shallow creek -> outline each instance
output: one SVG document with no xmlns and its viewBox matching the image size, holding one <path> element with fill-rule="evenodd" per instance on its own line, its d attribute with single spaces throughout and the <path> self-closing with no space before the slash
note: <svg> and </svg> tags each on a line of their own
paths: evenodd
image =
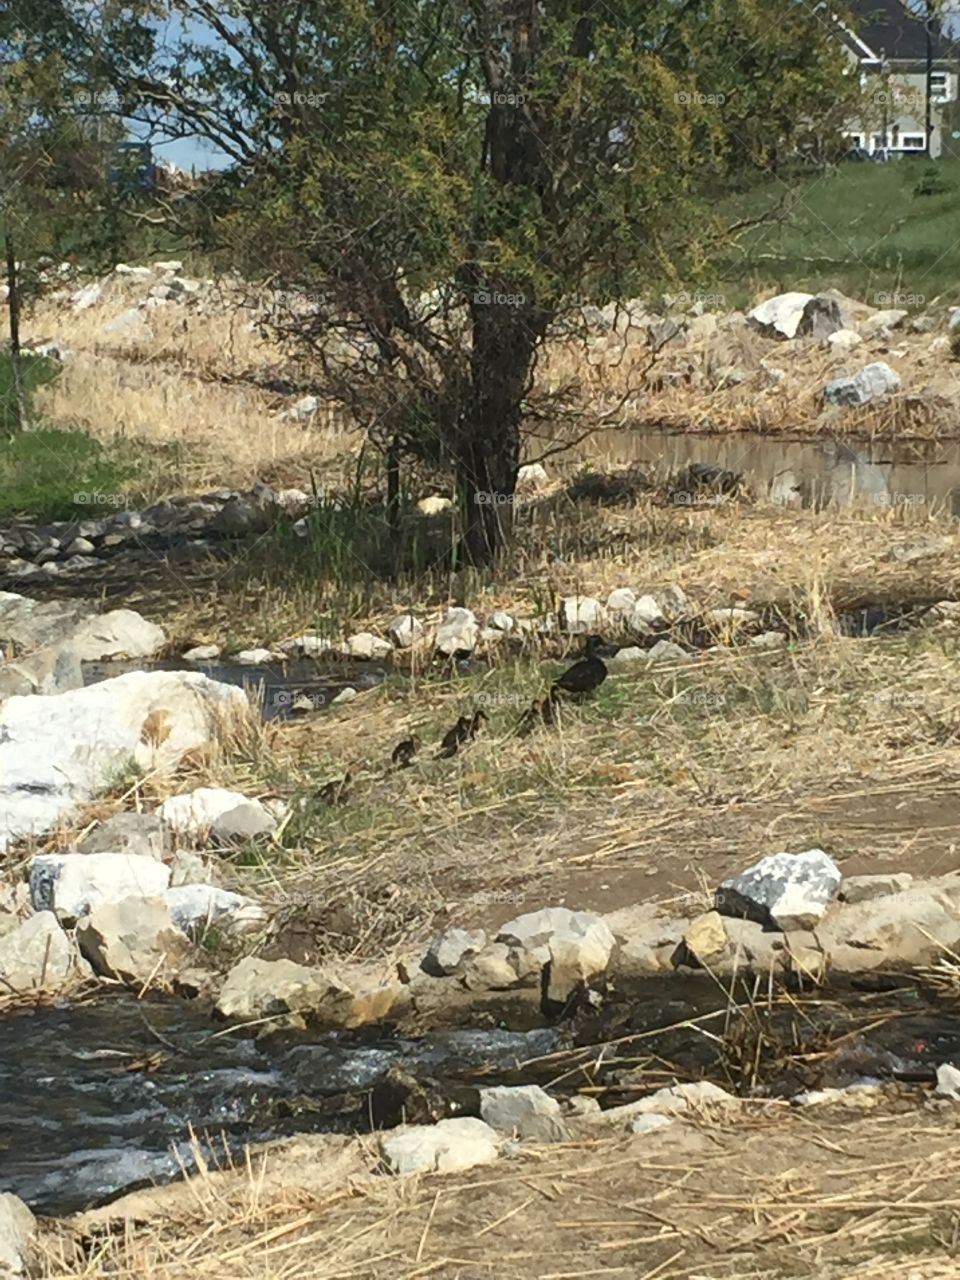
<svg viewBox="0 0 960 1280">
<path fill-rule="evenodd" d="M 127 1190 L 176 1177 L 190 1162 L 191 1130 L 215 1161 L 228 1148 L 305 1131 L 366 1132 L 400 1122 L 406 1103 L 393 1084 L 398 1067 L 440 1101 L 439 1114 L 477 1114 L 480 1085 L 540 1083 L 560 1097 L 584 1093 L 606 1108 L 680 1081 L 707 1078 L 744 1095 L 789 1097 L 801 1089 L 842 1085 L 862 1078 L 901 1081 L 906 1090 L 923 1088 L 941 1061 L 960 1061 L 960 1001 L 932 1000 L 906 981 L 887 990 L 836 989 L 769 999 L 765 991 L 738 992 L 739 1012 L 730 1013 L 723 992 L 708 979 L 678 976 L 638 984 L 606 1005 L 551 1026 L 528 1026 L 537 1017 L 509 1015 L 514 1028 L 438 1030 L 413 1039 L 381 1028 L 351 1033 L 317 1033 L 301 1041 L 264 1045 L 226 1033 L 198 1007 L 184 1000 L 138 1001 L 129 996 L 10 1012 L 0 1017 L 0 1191 L 14 1191 L 40 1212 L 60 1214 L 107 1201 Z"/>
</svg>

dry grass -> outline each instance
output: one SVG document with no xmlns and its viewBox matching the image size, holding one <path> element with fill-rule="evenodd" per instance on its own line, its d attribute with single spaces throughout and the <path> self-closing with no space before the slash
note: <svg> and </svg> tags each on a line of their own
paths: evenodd
<svg viewBox="0 0 960 1280">
<path fill-rule="evenodd" d="M 222 1280 L 411 1280 L 428 1275 L 454 1280 L 570 1280 L 603 1275 L 664 1280 L 953 1280 L 957 1273 L 960 1176 L 952 1111 L 842 1114 L 842 1121 L 768 1105 L 751 1106 L 729 1121 L 686 1121 L 661 1134 L 522 1148 L 513 1158 L 463 1174 L 395 1179 L 365 1176 L 297 1193 L 296 1182 L 309 1187 L 319 1175 L 305 1159 L 279 1190 L 268 1171 L 256 1155 L 235 1175 L 199 1174 L 160 1217 L 137 1226 L 131 1221 L 105 1236 L 80 1219 L 79 1241 L 69 1226 L 46 1236 L 42 1280 L 183 1280 L 207 1275 Z"/>
</svg>

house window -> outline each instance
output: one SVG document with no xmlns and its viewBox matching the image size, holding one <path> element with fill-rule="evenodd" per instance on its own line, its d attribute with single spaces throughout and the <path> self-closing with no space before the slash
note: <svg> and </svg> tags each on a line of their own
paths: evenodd
<svg viewBox="0 0 960 1280">
<path fill-rule="evenodd" d="M 873 137 L 873 145 L 874 149 L 885 147 L 885 142 L 883 135 L 879 134 L 875 134 Z"/>
<path fill-rule="evenodd" d="M 921 150 L 925 149 L 925 140 L 922 134 L 905 134 L 901 141 L 901 145 L 904 150 Z"/>
<path fill-rule="evenodd" d="M 933 72 L 930 77 L 931 93 L 932 97 L 938 99 L 946 99 L 948 92 L 948 77 L 946 72 Z"/>
<path fill-rule="evenodd" d="M 862 137 L 858 134 L 851 134 L 848 139 L 852 147 L 859 148 L 862 146 Z"/>
</svg>

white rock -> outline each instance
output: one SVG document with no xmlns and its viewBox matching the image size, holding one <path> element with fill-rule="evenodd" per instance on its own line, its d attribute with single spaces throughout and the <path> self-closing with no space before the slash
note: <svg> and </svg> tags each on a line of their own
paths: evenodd
<svg viewBox="0 0 960 1280">
<path fill-rule="evenodd" d="M 200 835 L 207 832 L 227 840 L 247 838 L 274 833 L 278 823 L 260 801 L 248 798 L 241 793 L 222 788 L 205 787 L 167 798 L 159 807 L 157 814 L 164 823 L 178 833 Z"/>
<path fill-rule="evenodd" d="M 608 665 L 626 665 L 633 662 L 645 659 L 647 656 L 647 651 L 637 646 L 625 646 L 617 650 L 614 655 L 606 660 Z"/>
<path fill-rule="evenodd" d="M 795 337 L 805 308 L 815 295 L 796 291 L 778 295 L 754 307 L 747 315 L 748 321 L 768 336 L 791 338 Z"/>
<path fill-rule="evenodd" d="M 453 503 L 450 498 L 438 495 L 430 495 L 418 501 L 416 505 L 418 511 L 422 514 L 428 516 L 435 516 L 453 508 Z"/>
<path fill-rule="evenodd" d="M 900 327 L 903 321 L 909 315 L 908 310 L 893 308 L 873 312 L 861 322 L 860 329 L 864 338 L 871 339 L 882 336 L 890 330 Z"/>
<path fill-rule="evenodd" d="M 280 648 L 285 651 L 298 651 L 305 656 L 312 657 L 320 656 L 330 648 L 330 641 L 323 636 L 313 633 L 305 633 L 281 644 Z"/>
<path fill-rule="evenodd" d="M 551 1141 L 564 1140 L 568 1135 L 561 1118 L 560 1104 L 537 1085 L 480 1088 L 480 1108 L 482 1120 L 498 1133 L 536 1141 Z"/>
<path fill-rule="evenodd" d="M 147 279 L 152 277 L 153 273 L 153 269 L 145 266 L 133 266 L 123 263 L 118 263 L 114 268 L 114 272 L 119 275 L 130 277 L 136 279 Z"/>
<path fill-rule="evenodd" d="M 193 647 L 182 654 L 183 661 L 194 663 L 201 663 L 213 661 L 220 658 L 222 651 L 221 646 L 214 644 L 206 644 Z"/>
<path fill-rule="evenodd" d="M 836 350 L 846 351 L 862 344 L 863 339 L 859 333 L 854 330 L 846 329 L 840 329 L 829 335 L 825 340 L 826 345 Z"/>
<path fill-rule="evenodd" d="M 423 624 L 410 613 L 405 613 L 393 618 L 388 627 L 388 635 L 395 646 L 402 649 L 410 648 L 423 633 Z"/>
<path fill-rule="evenodd" d="M 30 889 L 34 911 L 53 911 L 62 921 L 72 922 L 104 903 L 116 902 L 128 897 L 148 897 L 160 894 L 168 887 L 171 869 L 151 856 L 123 853 L 103 852 L 90 854 L 64 853 L 37 855 L 32 861 L 30 871 Z"/>
<path fill-rule="evenodd" d="M 835 898 L 842 880 L 842 875 L 833 860 L 821 849 L 811 849 L 796 854 L 785 852 L 766 856 L 740 874 L 723 882 L 716 892 L 716 908 L 723 915 L 745 917 L 785 931 L 814 928 L 823 916 L 829 903 Z"/>
<path fill-rule="evenodd" d="M 156 980 L 169 980 L 190 950 L 185 934 L 175 927 L 166 903 L 160 896 L 130 896 L 99 904 L 77 921 L 76 936 L 82 954 L 98 974 L 136 984 Z"/>
<path fill-rule="evenodd" d="M 383 1157 L 393 1172 L 399 1175 L 422 1172 L 441 1172 L 460 1171 L 495 1160 L 499 1152 L 500 1139 L 494 1130 L 482 1120 L 471 1117 L 441 1120 L 435 1125 L 401 1126 L 382 1135 L 380 1144 Z"/>
<path fill-rule="evenodd" d="M 239 688 L 210 680 L 200 673 L 135 671 L 82 688 L 44 697 L 18 696 L 7 698 L 0 707 L 0 848 L 14 837 L 48 831 L 132 763 L 146 770 L 165 770 L 175 765 L 186 750 L 206 744 L 230 715 L 249 714 L 248 698 Z"/>
<path fill-rule="evenodd" d="M 431 942 L 421 963 L 421 969 L 435 977 L 447 976 L 457 971 L 465 960 L 483 950 L 487 940 L 485 932 L 481 929 L 471 931 L 460 928 L 450 928 L 435 937 Z"/>
<path fill-rule="evenodd" d="M 155 657 L 167 641 L 163 628 L 147 620 L 134 610 L 118 609 L 89 619 L 81 624 L 73 636 L 71 643 L 82 661 L 97 661 L 123 657 L 134 659 Z"/>
<path fill-rule="evenodd" d="M 15 928 L 5 931 L 0 938 L 0 990 L 20 992 L 46 988 L 56 989 L 69 979 L 87 970 L 70 940 L 51 911 L 40 911 Z"/>
<path fill-rule="evenodd" d="M 281 415 L 284 419 L 304 421 L 312 417 L 319 407 L 319 399 L 312 395 L 307 395 L 296 402 Z"/>
<path fill-rule="evenodd" d="M 345 655 L 362 660 L 378 660 L 389 656 L 393 647 L 390 642 L 370 632 L 362 632 L 349 637 L 342 646 L 342 651 Z"/>
<path fill-rule="evenodd" d="M 522 465 L 517 472 L 516 483 L 517 488 L 527 488 L 540 489 L 549 483 L 547 472 L 541 463 Z"/>
<path fill-rule="evenodd" d="M 335 706 L 344 705 L 354 700 L 358 695 L 358 690 L 351 686 L 346 686 L 337 693 L 331 700 L 331 706 Z"/>
<path fill-rule="evenodd" d="M 263 665 L 272 661 L 274 656 L 272 652 L 266 648 L 258 647 L 239 651 L 234 658 L 235 662 L 240 665 Z"/>
<path fill-rule="evenodd" d="M 630 586 L 613 589 L 608 595 L 605 606 L 608 613 L 615 614 L 629 614 L 635 607 L 637 600 L 635 591 Z"/>
<path fill-rule="evenodd" d="M 449 657 L 458 652 L 473 652 L 478 640 L 480 628 L 476 617 L 472 610 L 460 607 L 451 607 L 437 629 L 435 640 L 435 648 Z"/>
<path fill-rule="evenodd" d="M 734 627 L 753 624 L 759 621 L 759 614 L 752 610 L 739 606 L 730 606 L 710 609 L 704 613 L 703 620 L 706 625 L 716 628 L 721 627 Z"/>
<path fill-rule="evenodd" d="M 504 633 L 509 633 L 513 631 L 516 626 L 516 620 L 510 613 L 503 611 L 495 611 L 488 617 L 487 621 L 488 627 Z"/>
<path fill-rule="evenodd" d="M 672 1125 L 674 1121 L 671 1117 L 654 1112 L 650 1113 L 642 1113 L 633 1117 L 629 1125 L 630 1131 L 637 1134 L 644 1134 L 661 1130 Z"/>
<path fill-rule="evenodd" d="M 647 594 L 635 599 L 633 606 L 629 611 L 628 624 L 632 629 L 641 633 L 648 633 L 652 627 L 665 621 L 665 615 L 658 600 L 654 596 Z"/>
<path fill-rule="evenodd" d="M 138 308 L 128 308 L 104 324 L 100 331 L 103 335 L 143 339 L 151 339 L 153 334 Z"/>
<path fill-rule="evenodd" d="M 901 378 L 886 362 L 878 361 L 867 365 L 854 375 L 839 377 L 827 383 L 823 391 L 825 401 L 830 404 L 858 406 L 873 401 L 899 389 L 901 385 Z"/>
<path fill-rule="evenodd" d="M 949 1063 L 943 1063 L 937 1067 L 937 1083 L 935 1091 L 937 1095 L 944 1096 L 956 1100 L 960 1100 L 960 1069 Z"/>
<path fill-rule="evenodd" d="M 198 883 L 187 883 L 167 888 L 162 896 L 174 925 L 190 937 L 194 937 L 210 924 L 243 911 L 248 921 L 258 917 L 262 921 L 266 919 L 266 913 L 253 899 L 208 884 Z"/>
<path fill-rule="evenodd" d="M 103 291 L 102 284 L 93 282 L 76 290 L 71 296 L 72 310 L 77 311 L 85 310 L 101 301 Z"/>
<path fill-rule="evenodd" d="M 168 273 L 175 273 L 182 270 L 183 264 L 181 260 L 167 260 L 163 261 L 157 261 L 153 263 L 153 268 L 157 271 Z"/>
<path fill-rule="evenodd" d="M 749 638 L 748 643 L 752 647 L 764 650 L 773 650 L 786 647 L 787 643 L 787 638 L 785 634 L 781 632 L 768 631 Z"/>
<path fill-rule="evenodd" d="M 12 1193 L 0 1193 L 0 1276 L 20 1277 L 28 1274 L 38 1226 L 33 1214 L 26 1204 Z"/>
<path fill-rule="evenodd" d="M 661 661 L 689 661 L 693 659 L 693 655 L 685 650 L 680 646 L 669 640 L 660 640 L 647 651 L 645 656 L 652 662 Z"/>
<path fill-rule="evenodd" d="M 592 596 L 572 596 L 564 598 L 561 602 L 559 616 L 561 629 L 569 634 L 581 634 L 596 631 L 601 627 L 604 616 L 603 604 Z"/>
</svg>

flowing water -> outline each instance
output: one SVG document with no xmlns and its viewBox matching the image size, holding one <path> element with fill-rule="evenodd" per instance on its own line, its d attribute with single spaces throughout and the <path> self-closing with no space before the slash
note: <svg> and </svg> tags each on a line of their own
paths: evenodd
<svg viewBox="0 0 960 1280">
<path fill-rule="evenodd" d="M 678 975 L 641 983 L 599 1011 L 590 1007 L 569 1022 L 530 1029 L 452 1029 L 406 1038 L 379 1027 L 365 1032 L 315 1034 L 297 1043 L 260 1043 L 226 1034 L 196 1006 L 184 1000 L 138 1001 L 131 996 L 6 1013 L 0 1021 L 0 1191 L 14 1191 L 40 1212 L 59 1214 L 108 1201 L 124 1191 L 174 1178 L 190 1161 L 190 1132 L 211 1154 L 302 1131 L 366 1132 L 399 1123 L 406 1105 L 391 1083 L 398 1067 L 442 1100 L 438 1114 L 478 1114 L 478 1085 L 540 1083 L 560 1097 L 587 1090 L 605 1107 L 634 1099 L 663 1085 L 705 1077 L 746 1094 L 788 1096 L 800 1089 L 870 1078 L 928 1082 L 940 1061 L 960 1061 L 960 1002 L 933 1001 L 905 982 L 887 991 L 827 990 L 804 996 L 739 1000 L 744 1013 L 729 1015 L 724 994 L 709 980 Z M 600 1054 L 595 1046 L 608 1040 L 618 1042 Z"/>
</svg>

